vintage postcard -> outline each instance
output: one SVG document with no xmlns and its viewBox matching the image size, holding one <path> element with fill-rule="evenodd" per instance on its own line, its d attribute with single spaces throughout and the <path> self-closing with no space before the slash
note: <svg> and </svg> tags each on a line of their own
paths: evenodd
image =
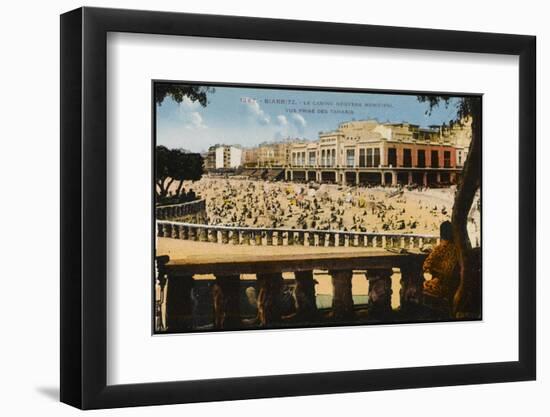
<svg viewBox="0 0 550 417">
<path fill-rule="evenodd" d="M 170 333 L 430 322 L 481 319 L 481 95 L 470 95 L 204 83 L 153 81 L 154 215 L 155 270 L 153 279 L 154 333 Z"/>
</svg>

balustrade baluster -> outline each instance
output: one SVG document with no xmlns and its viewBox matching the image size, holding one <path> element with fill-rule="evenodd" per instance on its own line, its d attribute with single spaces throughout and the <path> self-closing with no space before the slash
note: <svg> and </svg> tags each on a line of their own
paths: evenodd
<svg viewBox="0 0 550 417">
<path fill-rule="evenodd" d="M 327 233 L 328 237 L 328 246 L 332 247 L 335 246 L 335 233 L 331 232 L 332 233 Z"/>
<path fill-rule="evenodd" d="M 177 239 L 179 238 L 179 229 L 180 229 L 179 225 L 175 224 L 172 225 L 171 236 L 172 238 Z"/>
<path fill-rule="evenodd" d="M 258 314 L 258 318 L 260 325 L 265 327 L 281 321 L 282 305 L 281 300 L 283 284 L 283 278 L 281 273 L 267 273 L 263 274 L 259 273 L 257 276 L 259 290 L 257 300 Z"/>
<path fill-rule="evenodd" d="M 229 242 L 229 230 L 225 229 L 222 229 L 221 232 L 221 240 L 223 244 L 228 244 Z"/>
<path fill-rule="evenodd" d="M 232 329 L 240 327 L 240 277 L 237 273 L 236 275 L 217 275 L 212 289 L 214 318 L 214 327 L 217 329 Z"/>
<path fill-rule="evenodd" d="M 208 240 L 213 243 L 217 243 L 218 241 L 218 233 L 217 229 L 208 228 Z"/>
<path fill-rule="evenodd" d="M 270 246 L 273 245 L 273 231 L 269 230 L 267 230 L 266 233 L 266 245 Z"/>
<path fill-rule="evenodd" d="M 255 242 L 256 246 L 261 246 L 262 244 L 262 233 L 261 231 L 257 231 L 256 233 L 255 231 Z"/>
<path fill-rule="evenodd" d="M 369 247 L 374 247 L 375 245 L 375 237 L 371 235 L 367 235 L 367 239 L 366 246 Z"/>
<path fill-rule="evenodd" d="M 325 240 L 326 234 L 321 232 L 322 233 L 318 233 L 318 245 L 321 247 L 325 247 Z"/>
<path fill-rule="evenodd" d="M 354 313 L 352 293 L 352 270 L 332 270 L 328 272 L 331 275 L 333 288 L 332 314 L 332 318 L 336 320 L 346 319 L 350 319 L 354 317 L 355 313 Z"/>
<path fill-rule="evenodd" d="M 315 246 L 315 233 L 313 232 L 308 232 L 308 236 L 307 240 L 308 242 L 308 246 Z"/>
<path fill-rule="evenodd" d="M 202 228 L 199 229 L 199 237 L 201 242 L 208 242 L 208 235 L 207 228 L 202 227 Z"/>
<path fill-rule="evenodd" d="M 189 237 L 189 240 L 197 240 L 197 232 L 195 227 L 191 226 L 190 225 L 188 233 Z"/>
<path fill-rule="evenodd" d="M 311 320 L 316 318 L 318 314 L 317 304 L 316 306 L 315 286 L 316 282 L 313 278 L 313 271 L 297 271 L 295 274 L 295 278 L 296 286 L 294 291 L 294 295 L 296 308 L 296 315 L 299 320 Z"/>
<path fill-rule="evenodd" d="M 294 231 L 289 231 L 288 234 L 287 245 L 294 245 Z"/>
<path fill-rule="evenodd" d="M 423 301 L 423 286 L 425 281 L 422 268 L 424 257 L 422 256 L 411 256 L 404 258 L 400 265 L 401 278 L 400 282 L 401 286 L 400 291 L 400 309 L 403 311 L 410 311 L 414 312 Z"/>
<path fill-rule="evenodd" d="M 283 246 L 284 244 L 284 233 L 280 231 L 277 231 L 277 245 L 279 246 Z"/>
<path fill-rule="evenodd" d="M 180 239 L 186 240 L 189 238 L 188 227 L 184 225 L 181 225 L 180 228 Z"/>
<path fill-rule="evenodd" d="M 339 233 L 338 234 L 338 246 L 341 247 L 345 246 L 345 233 L 341 232 Z"/>
<path fill-rule="evenodd" d="M 391 304 L 391 297 L 392 293 L 391 284 L 391 278 L 393 271 L 390 269 L 384 268 L 386 269 L 368 268 L 366 275 L 369 285 L 368 289 L 369 305 L 369 317 L 376 318 L 385 318 L 392 313 Z"/>
<path fill-rule="evenodd" d="M 235 246 L 236 245 L 240 244 L 240 233 L 239 229 L 233 229 L 231 230 L 232 234 L 232 242 Z"/>
<path fill-rule="evenodd" d="M 299 245 L 304 245 L 305 243 L 305 232 L 302 231 L 298 231 L 297 234 L 298 236 L 297 241 Z"/>
<path fill-rule="evenodd" d="M 167 277 L 166 264 L 169 260 L 169 256 L 164 255 L 154 258 L 156 259 L 157 279 L 159 290 L 155 311 L 155 331 L 166 331 L 166 291 Z"/>
</svg>

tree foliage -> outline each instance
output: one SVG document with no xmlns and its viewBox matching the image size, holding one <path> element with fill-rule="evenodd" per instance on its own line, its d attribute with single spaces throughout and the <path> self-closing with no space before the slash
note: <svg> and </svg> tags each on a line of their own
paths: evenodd
<svg viewBox="0 0 550 417">
<path fill-rule="evenodd" d="M 180 84 L 159 83 L 155 85 L 155 101 L 158 105 L 162 105 L 163 102 L 168 96 L 177 103 L 181 103 L 186 97 L 192 102 L 199 102 L 201 106 L 205 107 L 208 103 L 207 97 L 207 93 L 211 93 L 215 92 L 215 88 L 204 86 L 199 86 Z"/>
<path fill-rule="evenodd" d="M 158 197 L 162 198 L 166 197 L 171 186 L 175 180 L 179 182 L 177 194 L 180 192 L 184 181 L 189 180 L 193 181 L 198 180 L 202 177 L 203 171 L 203 157 L 197 153 L 190 153 L 180 149 L 169 149 L 164 146 L 156 146 L 156 192 Z"/>
</svg>

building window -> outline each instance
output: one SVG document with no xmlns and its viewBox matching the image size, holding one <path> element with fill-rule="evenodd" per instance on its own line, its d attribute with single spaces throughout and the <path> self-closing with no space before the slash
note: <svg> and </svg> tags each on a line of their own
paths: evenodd
<svg viewBox="0 0 550 417">
<path fill-rule="evenodd" d="M 359 151 L 359 167 L 365 167 L 366 165 L 366 153 L 364 148 L 361 148 Z"/>
<path fill-rule="evenodd" d="M 449 151 L 444 151 L 444 167 L 446 168 L 450 168 L 451 166 L 451 152 Z"/>
<path fill-rule="evenodd" d="M 367 151 L 367 157 L 366 166 L 368 167 L 372 167 L 372 160 L 373 150 L 372 148 L 368 148 Z"/>
<path fill-rule="evenodd" d="M 426 164 L 425 150 L 418 150 L 417 159 L 417 167 L 423 168 L 427 165 Z"/>
<path fill-rule="evenodd" d="M 309 165 L 311 166 L 315 166 L 316 162 L 316 156 L 315 152 L 309 152 Z"/>
<path fill-rule="evenodd" d="M 393 166 L 391 167 L 396 167 L 397 165 L 397 157 L 396 148 L 389 148 L 388 151 L 388 159 L 387 164 Z"/>
<path fill-rule="evenodd" d="M 405 149 L 403 149 L 403 167 L 411 167 L 412 165 L 412 154 L 411 149 L 407 148 Z"/>
<path fill-rule="evenodd" d="M 373 166 L 376 167 L 378 167 L 380 164 L 380 148 L 374 148 L 373 162 Z"/>
<path fill-rule="evenodd" d="M 431 167 L 434 168 L 439 168 L 439 152 L 436 150 L 432 150 L 431 153 Z"/>
<path fill-rule="evenodd" d="M 346 165 L 349 167 L 354 167 L 355 163 L 355 150 L 351 149 L 352 150 L 346 150 Z"/>
</svg>

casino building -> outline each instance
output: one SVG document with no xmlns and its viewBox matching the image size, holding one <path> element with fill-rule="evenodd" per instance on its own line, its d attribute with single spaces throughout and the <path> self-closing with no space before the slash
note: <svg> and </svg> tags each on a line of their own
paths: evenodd
<svg viewBox="0 0 550 417">
<path fill-rule="evenodd" d="M 468 123 L 451 126 L 432 126 L 424 128 L 408 123 L 380 123 L 375 120 L 362 120 L 341 123 L 336 130 L 328 132 L 320 132 L 318 141 L 303 141 L 291 143 L 289 151 L 289 160 L 284 169 L 284 178 L 288 181 L 309 181 L 348 184 L 395 185 L 410 185 L 414 184 L 426 186 L 455 184 L 462 170 L 471 136 L 471 129 Z"/>
</svg>

